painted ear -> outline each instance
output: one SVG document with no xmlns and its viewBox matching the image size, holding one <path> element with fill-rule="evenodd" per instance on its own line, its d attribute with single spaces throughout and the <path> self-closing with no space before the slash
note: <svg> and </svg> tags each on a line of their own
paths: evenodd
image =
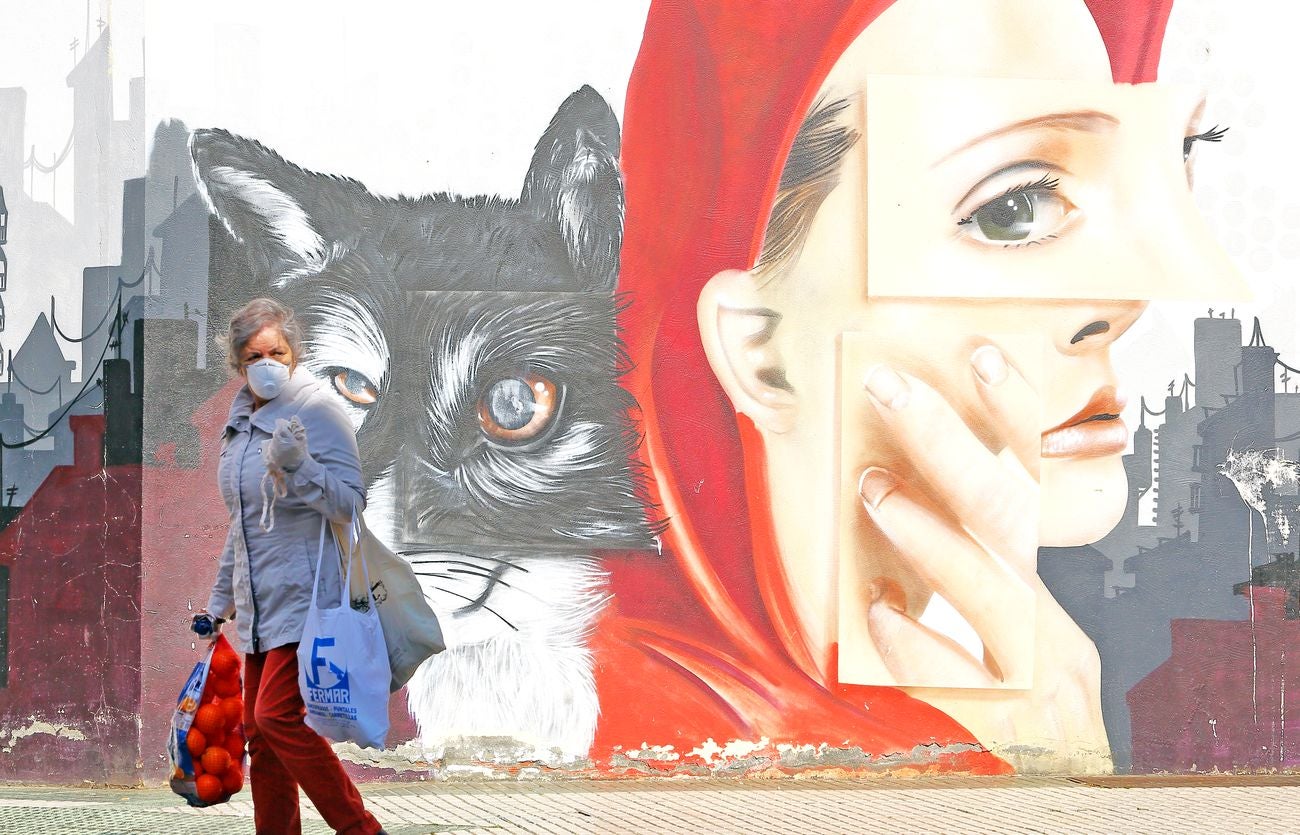
<svg viewBox="0 0 1300 835">
<path fill-rule="evenodd" d="M 190 155 L 200 192 L 211 211 L 243 246 L 256 278 L 281 288 L 297 277 L 320 271 L 337 252 L 337 231 L 330 228 L 327 206 L 347 205 L 338 192 L 345 188 L 361 188 L 357 183 L 306 171 L 255 141 L 218 129 L 197 130 L 190 136 Z"/>
<path fill-rule="evenodd" d="M 786 379 L 784 362 L 774 338 L 781 319 L 780 313 L 765 306 L 757 290 L 757 283 L 751 272 L 728 270 L 716 274 L 706 283 L 697 301 L 697 317 L 701 338 L 709 364 L 737 412 L 747 415 L 762 429 L 778 434 L 790 431 L 795 425 L 798 402 L 794 389 Z"/>
<path fill-rule="evenodd" d="M 590 290 L 612 292 L 616 287 L 623 233 L 624 193 L 618 165 L 620 130 L 614 114 L 602 97 L 588 85 L 566 98 L 537 145 L 522 191 L 521 202 L 558 225 L 575 269 Z"/>
</svg>

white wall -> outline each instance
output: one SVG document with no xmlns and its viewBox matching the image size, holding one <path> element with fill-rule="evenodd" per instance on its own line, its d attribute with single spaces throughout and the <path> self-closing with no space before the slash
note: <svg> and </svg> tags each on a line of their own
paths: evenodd
<svg viewBox="0 0 1300 835">
<path fill-rule="evenodd" d="M 183 119 L 191 128 L 217 126 L 257 138 L 308 168 L 355 177 L 380 193 L 418 193 L 441 190 L 514 194 L 519 190 L 533 146 L 561 101 L 584 83 L 596 87 L 621 117 L 625 88 L 644 25 L 647 0 L 549 0 L 543 3 L 488 0 L 413 3 L 408 1 L 274 3 L 263 0 L 225 0 L 218 6 L 156 1 L 147 8 L 150 122 L 169 116 Z"/>
</svg>

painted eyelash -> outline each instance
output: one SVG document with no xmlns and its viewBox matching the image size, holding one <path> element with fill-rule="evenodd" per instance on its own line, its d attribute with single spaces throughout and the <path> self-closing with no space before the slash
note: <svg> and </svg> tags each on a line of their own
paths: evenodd
<svg viewBox="0 0 1300 835">
<path fill-rule="evenodd" d="M 958 226 L 967 225 L 973 222 L 974 216 L 983 208 L 994 201 L 1013 194 L 1042 190 L 1056 190 L 1059 185 L 1059 178 L 1053 177 L 1049 174 L 1045 174 L 1037 181 L 1010 188 L 989 200 L 985 201 L 968 216 L 956 222 Z"/>
<path fill-rule="evenodd" d="M 1059 239 L 1059 234 L 1050 234 L 1040 239 L 1031 240 L 1026 242 L 1005 244 L 1000 246 L 1004 249 L 1017 249 L 1045 245 L 1051 241 Z"/>
<path fill-rule="evenodd" d="M 1227 126 L 1220 128 L 1217 124 L 1209 130 L 1201 133 L 1188 136 L 1184 138 L 1183 153 L 1185 159 L 1189 156 L 1194 145 L 1197 141 L 1212 142 L 1220 142 L 1230 128 Z"/>
</svg>

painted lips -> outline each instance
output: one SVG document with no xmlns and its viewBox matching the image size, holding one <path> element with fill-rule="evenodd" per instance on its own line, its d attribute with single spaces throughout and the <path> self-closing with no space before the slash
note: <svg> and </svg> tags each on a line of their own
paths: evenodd
<svg viewBox="0 0 1300 835">
<path fill-rule="evenodd" d="M 1113 386 L 1104 386 L 1096 391 L 1083 409 L 1059 425 L 1042 433 L 1041 454 L 1042 458 L 1097 457 L 1121 454 L 1127 446 L 1129 433 L 1120 416 L 1126 401 Z"/>
</svg>

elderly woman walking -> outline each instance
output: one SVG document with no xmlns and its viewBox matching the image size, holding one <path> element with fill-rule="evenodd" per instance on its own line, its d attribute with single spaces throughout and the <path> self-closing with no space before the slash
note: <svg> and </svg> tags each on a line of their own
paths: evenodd
<svg viewBox="0 0 1300 835">
<path fill-rule="evenodd" d="M 271 299 L 257 298 L 245 305 L 231 319 L 226 342 L 230 367 L 246 381 L 232 403 L 222 442 L 218 472 L 220 490 L 230 516 L 230 527 L 206 613 L 236 623 L 237 645 L 245 654 L 244 721 L 251 759 L 250 774 L 257 833 L 300 834 L 299 786 L 335 832 L 363 835 L 382 833 L 327 741 L 306 725 L 304 704 L 299 691 L 297 650 L 311 598 L 322 517 L 344 523 L 364 507 L 365 494 L 354 431 L 344 411 L 313 376 L 297 368 L 302 354 L 301 331 L 291 309 Z M 340 581 L 332 560 L 321 576 L 322 597 L 338 596 Z"/>
</svg>

